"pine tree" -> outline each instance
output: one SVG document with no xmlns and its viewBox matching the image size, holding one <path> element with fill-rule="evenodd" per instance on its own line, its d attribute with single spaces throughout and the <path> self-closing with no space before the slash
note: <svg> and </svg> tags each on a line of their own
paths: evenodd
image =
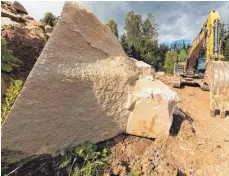
<svg viewBox="0 0 229 176">
<path fill-rule="evenodd" d="M 113 34 L 118 38 L 119 37 L 117 23 L 113 20 L 109 20 L 107 26 L 109 26 Z"/>
</svg>

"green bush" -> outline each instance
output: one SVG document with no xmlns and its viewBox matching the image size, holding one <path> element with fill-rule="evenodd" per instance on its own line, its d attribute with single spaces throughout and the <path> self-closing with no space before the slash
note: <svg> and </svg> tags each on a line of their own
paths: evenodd
<svg viewBox="0 0 229 176">
<path fill-rule="evenodd" d="M 12 79 L 9 89 L 7 91 L 4 101 L 3 105 L 2 103 L 1 114 L 1 123 L 3 123 L 4 122 L 7 115 L 11 108 L 11 107 L 15 101 L 20 92 L 21 88 L 22 90 L 23 81 L 19 80 L 15 80 L 14 82 Z"/>
<path fill-rule="evenodd" d="M 108 153 L 107 149 L 103 146 L 98 147 L 97 145 L 86 142 L 82 146 L 75 148 L 70 151 L 66 151 L 65 153 L 60 155 L 59 169 L 65 169 L 69 176 L 79 176 L 83 175 L 84 176 L 103 175 L 104 171 L 106 167 L 105 157 L 106 157 Z"/>
<path fill-rule="evenodd" d="M 165 68 L 168 74 L 173 74 L 174 70 L 174 63 L 175 65 L 177 58 L 178 60 L 178 53 L 176 51 L 172 50 L 170 52 L 169 50 L 166 54 L 165 61 L 164 69 Z"/>
<path fill-rule="evenodd" d="M 1 38 L 1 71 L 7 72 L 11 72 L 12 71 L 14 67 L 19 67 L 19 65 L 18 65 L 21 61 L 13 56 L 13 52 L 12 50 L 8 50 L 7 47 L 7 43 L 5 39 L 3 38 Z"/>
<path fill-rule="evenodd" d="M 40 21 L 45 24 L 48 25 L 52 26 L 52 22 L 54 26 L 56 25 L 58 20 L 57 19 L 53 14 L 52 12 L 46 12 L 44 15 L 44 16 Z"/>
</svg>

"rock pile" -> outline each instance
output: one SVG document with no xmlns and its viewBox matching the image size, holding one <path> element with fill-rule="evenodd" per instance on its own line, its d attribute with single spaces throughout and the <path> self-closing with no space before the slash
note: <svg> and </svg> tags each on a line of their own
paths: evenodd
<svg viewBox="0 0 229 176">
<path fill-rule="evenodd" d="M 13 2 L 3 1 L 1 3 L 1 34 L 6 40 L 8 44 L 8 49 L 12 50 L 15 57 L 19 58 L 22 61 L 20 67 L 20 71 L 16 73 L 21 79 L 26 79 L 34 65 L 36 61 L 44 47 L 48 39 L 48 35 L 46 33 L 44 25 L 40 22 L 34 19 L 33 17 L 29 16 L 27 10 L 17 1 Z"/>
</svg>

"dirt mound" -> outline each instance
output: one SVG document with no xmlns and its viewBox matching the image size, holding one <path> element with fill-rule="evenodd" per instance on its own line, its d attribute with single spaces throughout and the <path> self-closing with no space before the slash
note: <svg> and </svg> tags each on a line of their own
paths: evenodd
<svg viewBox="0 0 229 176">
<path fill-rule="evenodd" d="M 181 145 L 185 145 L 183 139 L 185 136 L 190 140 L 194 140 L 195 133 L 192 129 L 192 126 L 190 121 L 184 117 L 176 115 L 174 118 L 174 123 L 170 131 L 170 135 L 168 138 L 164 138 L 150 139 L 133 136 L 128 136 L 124 135 L 116 137 L 111 145 L 111 155 L 108 162 L 110 165 L 110 170 L 112 170 L 115 175 L 122 175 L 138 173 L 141 175 L 172 175 L 176 175 L 185 171 L 185 163 L 181 162 L 183 156 L 180 155 L 182 151 L 177 146 L 177 144 Z M 177 126 L 179 126 L 180 130 L 186 134 L 178 133 Z"/>
<path fill-rule="evenodd" d="M 229 118 L 222 119 L 218 117 L 214 118 L 211 118 L 209 112 L 209 92 L 202 91 L 200 88 L 186 86 L 181 89 L 174 89 L 180 98 L 179 111 L 174 112 L 174 120 L 170 132 L 170 136 L 167 138 L 153 140 L 141 138 L 134 136 L 120 136 L 110 144 L 112 153 L 110 159 L 109 157 L 110 168 L 115 174 L 124 175 L 128 173 L 146 175 L 193 175 L 197 176 L 225 175 L 229 175 L 229 135 L 228 130 L 229 122 Z M 172 87 L 171 77 L 165 77 L 161 80 Z"/>
</svg>

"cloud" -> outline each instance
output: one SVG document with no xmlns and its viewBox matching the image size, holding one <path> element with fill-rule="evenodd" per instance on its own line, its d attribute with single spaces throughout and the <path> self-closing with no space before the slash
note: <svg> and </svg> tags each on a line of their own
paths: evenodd
<svg viewBox="0 0 229 176">
<path fill-rule="evenodd" d="M 58 16 L 60 15 L 65 2 L 66 1 L 19 1 L 25 8 L 28 12 L 28 14 L 37 20 L 39 20 L 43 17 L 45 13 L 51 11 L 54 15 Z"/>
<path fill-rule="evenodd" d="M 210 10 L 218 10 L 221 16 L 222 21 L 229 23 L 229 10 L 229 2 L 212 1 L 210 2 L 190 2 L 185 1 L 175 2 L 158 2 L 154 1 L 150 2 L 141 2 L 119 1 L 111 1 L 107 2 L 101 1 L 82 1 L 81 3 L 87 7 L 99 18 L 103 24 L 107 23 L 109 19 L 113 19 L 117 22 L 119 30 L 119 35 L 125 32 L 124 25 L 125 27 L 125 19 L 126 15 L 130 10 L 134 10 L 134 12 L 140 14 L 144 17 L 146 17 L 148 13 L 152 13 L 155 18 L 157 24 L 159 28 L 159 42 L 167 42 L 165 43 L 173 42 L 177 40 L 193 40 L 199 32 L 202 26 L 207 19 Z M 56 1 L 23 1 L 21 2 L 28 11 L 30 15 L 38 19 L 42 18 L 43 14 L 48 11 L 52 11 L 56 15 L 60 15 L 64 2 L 60 1 L 54 2 Z"/>
</svg>

